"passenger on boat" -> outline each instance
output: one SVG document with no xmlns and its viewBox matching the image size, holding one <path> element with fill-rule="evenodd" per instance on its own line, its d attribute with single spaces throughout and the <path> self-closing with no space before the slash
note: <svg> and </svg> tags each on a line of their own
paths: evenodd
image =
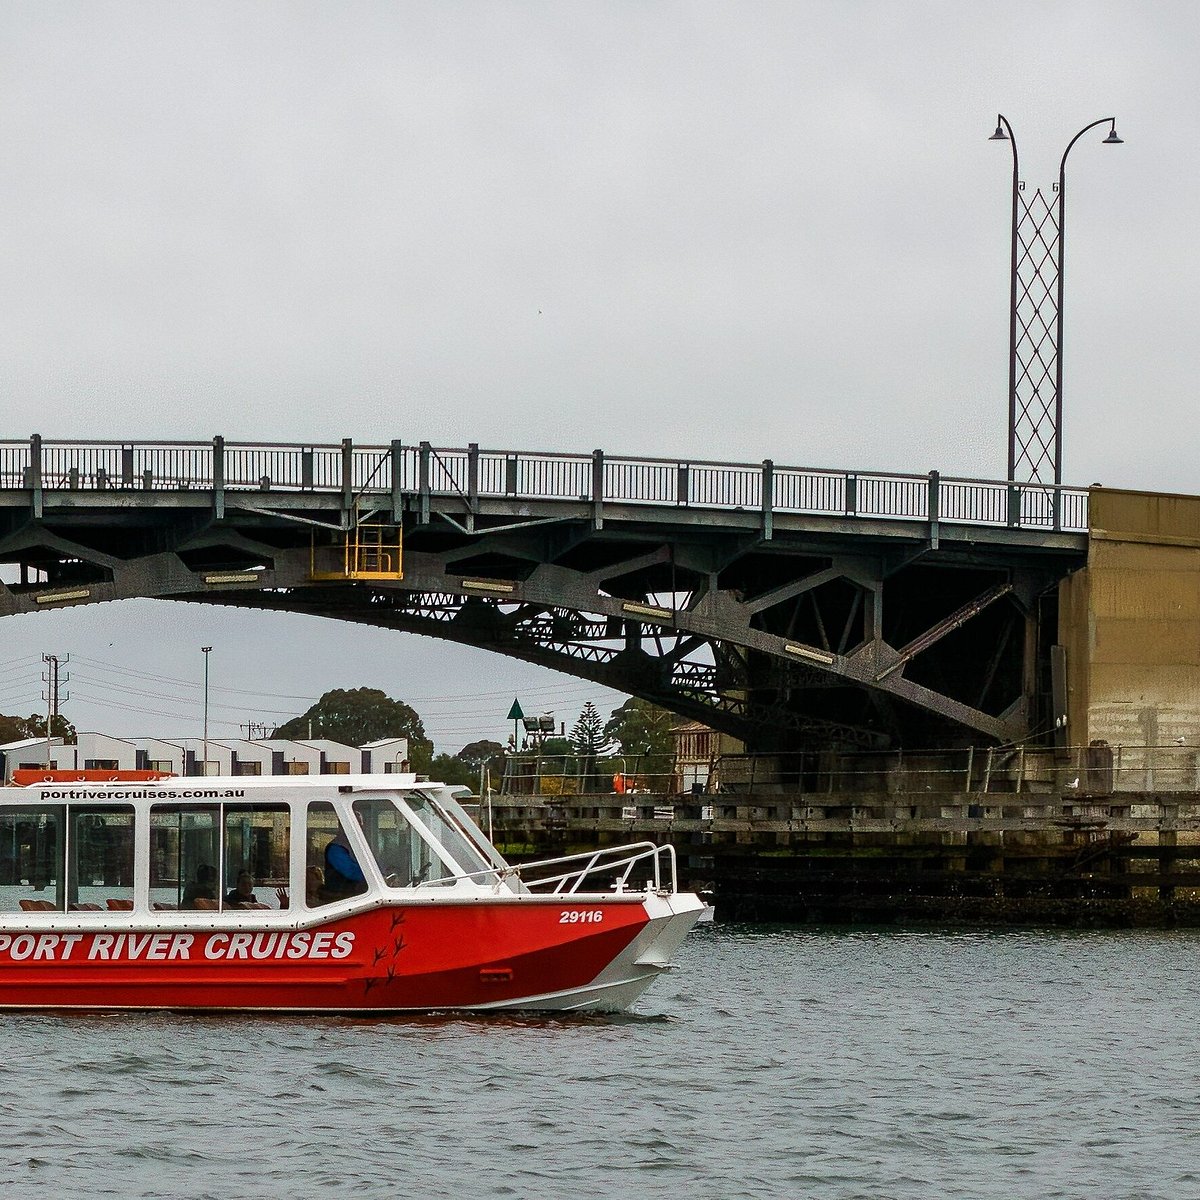
<svg viewBox="0 0 1200 1200">
<path fill-rule="evenodd" d="M 228 892 L 225 897 L 225 906 L 230 907 L 258 907 L 259 903 L 253 889 L 253 878 L 250 872 L 243 870 L 238 874 L 236 887 Z"/>
<path fill-rule="evenodd" d="M 323 903 L 321 894 L 324 882 L 323 874 L 320 868 L 316 866 L 309 866 L 306 871 L 306 886 L 305 895 L 307 907 L 317 907 Z M 280 908 L 284 909 L 290 907 L 290 897 L 286 888 L 281 887 L 276 889 L 276 893 Z"/>
<path fill-rule="evenodd" d="M 216 901 L 216 870 L 211 864 L 201 864 L 197 867 L 195 881 L 186 886 L 182 897 L 180 907 L 184 909 L 192 909 L 197 907 L 196 900 Z"/>
<path fill-rule="evenodd" d="M 367 890 L 367 883 L 363 872 L 346 837 L 344 830 L 339 829 L 337 836 L 325 848 L 325 862 L 324 883 L 321 889 L 321 898 L 325 903 L 363 893 Z"/>
</svg>

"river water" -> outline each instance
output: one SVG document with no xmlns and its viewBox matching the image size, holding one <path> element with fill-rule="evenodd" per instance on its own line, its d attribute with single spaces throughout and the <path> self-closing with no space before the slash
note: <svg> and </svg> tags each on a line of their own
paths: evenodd
<svg viewBox="0 0 1200 1200">
<path fill-rule="evenodd" d="M 0 1195 L 7 1197 L 289 1197 L 678 1197 L 693 1198 L 1170 1197 L 1200 1197 L 1199 933 L 845 930 L 717 926 L 689 934 L 676 971 L 658 982 L 630 1017 L 375 1020 L 11 1015 L 0 1017 Z"/>
</svg>

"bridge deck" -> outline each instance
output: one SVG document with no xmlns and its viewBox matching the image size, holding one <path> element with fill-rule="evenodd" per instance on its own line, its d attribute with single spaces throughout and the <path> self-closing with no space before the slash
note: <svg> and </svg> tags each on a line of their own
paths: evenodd
<svg viewBox="0 0 1200 1200">
<path fill-rule="evenodd" d="M 268 493 L 281 504 L 284 496 L 339 497 L 345 506 L 389 499 L 398 513 L 401 496 L 414 495 L 427 501 L 457 499 L 464 512 L 479 512 L 483 503 L 509 507 L 515 502 L 576 502 L 590 507 L 613 505 L 754 514 L 769 527 L 788 515 L 833 517 L 854 521 L 917 521 L 947 526 L 1077 533 L 1087 529 L 1087 489 L 924 475 L 825 470 L 782 465 L 608 456 L 598 450 L 586 455 L 466 448 L 434 448 L 430 444 L 326 445 L 236 443 L 227 441 L 160 443 L 52 441 L 35 436 L 27 442 L 0 442 L 0 490 L 7 504 L 18 502 L 13 493 L 31 492 L 35 508 L 66 492 L 77 505 L 88 493 L 150 493 L 141 503 L 189 505 L 185 492 Z"/>
</svg>

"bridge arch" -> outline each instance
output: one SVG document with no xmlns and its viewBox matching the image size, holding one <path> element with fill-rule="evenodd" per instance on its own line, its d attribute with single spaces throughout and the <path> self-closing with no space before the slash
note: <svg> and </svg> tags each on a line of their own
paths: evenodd
<svg viewBox="0 0 1200 1200">
<path fill-rule="evenodd" d="M 766 749 L 832 745 L 871 746 L 1013 740 L 1028 735 L 1035 721 L 1040 661 L 1057 581 L 1082 559 L 1086 537 L 1054 526 L 1076 491 L 1034 488 L 1013 498 L 1009 485 L 928 477 L 877 477 L 751 465 L 628 460 L 400 447 L 234 447 L 223 443 L 153 447 L 43 444 L 29 443 L 28 462 L 0 447 L 0 558 L 14 576 L 0 593 L 0 615 L 139 596 L 306 613 L 458 641 L 543 665 L 660 703 Z"/>
</svg>

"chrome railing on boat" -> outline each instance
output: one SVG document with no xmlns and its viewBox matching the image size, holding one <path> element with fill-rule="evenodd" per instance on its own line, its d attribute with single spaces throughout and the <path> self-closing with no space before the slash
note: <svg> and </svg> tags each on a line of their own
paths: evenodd
<svg viewBox="0 0 1200 1200">
<path fill-rule="evenodd" d="M 612 887 L 614 891 L 625 891 L 636 863 L 648 861 L 653 871 L 653 886 L 655 891 L 677 892 L 676 857 L 672 845 L 659 846 L 649 841 L 573 854 L 519 865 L 513 869 L 531 891 L 546 888 L 553 884 L 552 894 L 572 894 L 580 891 L 585 880 L 592 875 L 616 875 Z M 574 862 L 584 862 L 580 868 L 531 879 L 526 874 L 529 870 L 560 866 Z M 664 890 L 664 859 L 669 884 Z"/>
<path fill-rule="evenodd" d="M 517 878 L 531 891 L 550 889 L 552 895 L 571 895 L 582 891 L 584 882 L 593 875 L 614 876 L 609 889 L 619 894 L 629 889 L 630 878 L 638 862 L 647 864 L 652 873 L 648 882 L 656 892 L 674 893 L 678 891 L 676 856 L 674 846 L 640 842 L 508 866 L 503 868 L 493 868 L 422 883 L 417 887 L 444 886 L 459 880 L 494 880 L 498 885 L 508 878 Z M 582 864 L 564 871 L 530 878 L 529 873 L 574 863 Z"/>
</svg>

